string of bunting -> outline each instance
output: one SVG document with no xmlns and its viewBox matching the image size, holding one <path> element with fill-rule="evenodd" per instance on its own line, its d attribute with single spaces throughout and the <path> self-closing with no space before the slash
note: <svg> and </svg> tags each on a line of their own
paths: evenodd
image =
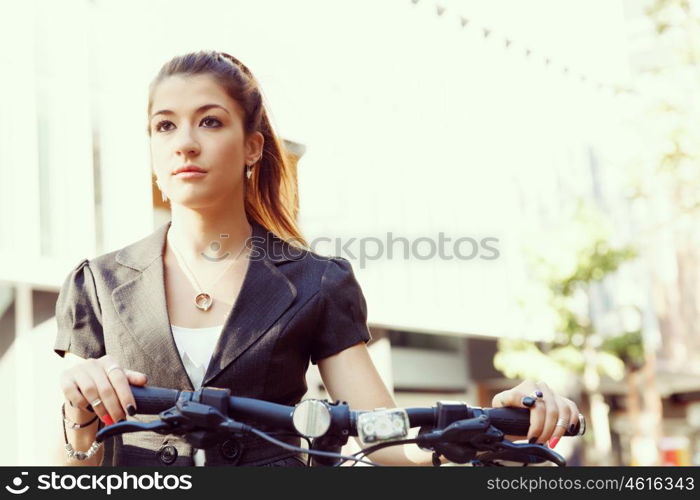
<svg viewBox="0 0 700 500">
<path fill-rule="evenodd" d="M 638 95 L 637 90 L 632 87 L 619 84 L 604 83 L 594 79 L 583 73 L 573 70 L 570 66 L 559 63 L 546 54 L 538 54 L 528 46 L 517 42 L 511 37 L 502 35 L 501 39 L 504 49 L 509 50 L 516 50 L 519 46 L 525 57 L 534 61 L 540 60 L 547 67 L 554 68 L 558 68 L 564 76 L 568 77 L 577 78 L 583 84 L 588 84 L 592 85 L 599 91 L 611 91 L 615 96 L 624 95 Z M 481 34 L 484 39 L 497 39 L 498 37 L 494 35 L 494 31 L 491 27 L 481 26 L 479 29 Z M 462 29 L 467 29 L 474 24 L 473 20 L 463 14 L 457 14 Z M 443 18 L 447 18 L 447 9 L 445 5 L 439 2 L 435 2 L 435 11 L 437 16 Z M 422 0 L 410 0 L 411 4 L 416 5 Z"/>
</svg>

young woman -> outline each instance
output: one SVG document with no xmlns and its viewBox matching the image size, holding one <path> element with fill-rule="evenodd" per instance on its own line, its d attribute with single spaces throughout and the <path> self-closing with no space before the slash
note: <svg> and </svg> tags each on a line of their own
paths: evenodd
<svg viewBox="0 0 700 500">
<path fill-rule="evenodd" d="M 60 355 L 75 355 L 60 378 L 64 399 L 64 462 L 71 465 L 304 465 L 295 455 L 258 439 L 244 440 L 235 459 L 221 445 L 195 451 L 181 438 L 144 432 L 124 435 L 99 447 L 93 442 L 98 428 L 138 414 L 129 385 L 151 385 L 191 390 L 204 386 L 226 387 L 234 394 L 290 405 L 296 404 L 306 392 L 305 375 L 309 361 L 317 364 L 331 399 L 347 401 L 354 410 L 397 406 L 373 365 L 365 344 L 370 340 L 364 297 L 347 259 L 322 257 L 307 250 L 293 216 L 296 190 L 283 149 L 270 124 L 257 82 L 249 69 L 231 55 L 217 52 L 200 52 L 177 57 L 165 64 L 149 88 L 148 127 L 152 164 L 162 196 L 170 199 L 172 220 L 147 237 L 124 248 L 78 264 L 66 278 L 56 306 L 58 333 L 54 349 Z M 545 384 L 527 381 L 494 397 L 493 406 L 532 407 L 528 439 L 553 445 L 580 414 L 574 402 L 554 394 Z M 413 446 L 386 448 L 370 456 L 379 463 L 399 465 L 431 465 L 431 455 Z"/>
</svg>

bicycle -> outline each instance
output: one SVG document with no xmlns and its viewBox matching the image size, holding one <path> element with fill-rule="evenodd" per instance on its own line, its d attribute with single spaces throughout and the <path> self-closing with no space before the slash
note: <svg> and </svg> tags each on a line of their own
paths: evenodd
<svg viewBox="0 0 700 500">
<path fill-rule="evenodd" d="M 440 455 L 453 463 L 477 466 L 502 466 L 501 460 L 525 465 L 550 462 L 560 467 L 567 464 L 561 455 L 541 444 L 516 443 L 506 439 L 506 435 L 523 436 L 527 434 L 530 418 L 528 408 L 490 408 L 470 407 L 462 402 L 439 401 L 431 407 L 379 409 L 368 411 L 351 410 L 346 402 L 311 399 L 303 400 L 293 407 L 251 398 L 231 396 L 228 389 L 205 387 L 193 392 L 164 388 L 130 386 L 140 413 L 160 416 L 152 422 L 124 421 L 101 429 L 96 436 L 98 443 L 121 433 L 148 431 L 181 436 L 193 447 L 206 448 L 225 440 L 241 438 L 252 434 L 288 450 L 308 454 L 308 465 L 321 466 L 340 466 L 348 462 L 381 465 L 362 458 L 384 447 L 412 443 L 433 453 L 433 465 L 440 466 Z M 351 436 L 357 436 L 366 447 L 351 455 L 343 455 L 339 452 Z M 281 433 L 307 439 L 308 448 L 298 447 L 276 439 Z M 579 423 L 566 436 L 580 436 L 585 433 L 586 421 L 579 415 Z M 416 438 L 407 438 L 410 428 L 421 427 Z"/>
</svg>

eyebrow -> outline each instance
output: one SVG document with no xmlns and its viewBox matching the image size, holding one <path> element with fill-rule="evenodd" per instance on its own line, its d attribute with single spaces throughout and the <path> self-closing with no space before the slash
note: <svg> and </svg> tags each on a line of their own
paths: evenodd
<svg viewBox="0 0 700 500">
<path fill-rule="evenodd" d="M 224 110 L 228 114 L 230 114 L 227 109 L 220 105 L 211 103 L 212 104 L 206 104 L 196 109 L 195 113 L 200 113 L 208 110 L 214 108 L 218 108 Z M 157 115 L 161 114 L 166 115 L 171 115 L 175 114 L 172 110 L 163 109 L 165 110 L 160 110 L 156 112 L 151 115 L 151 119 Z"/>
</svg>

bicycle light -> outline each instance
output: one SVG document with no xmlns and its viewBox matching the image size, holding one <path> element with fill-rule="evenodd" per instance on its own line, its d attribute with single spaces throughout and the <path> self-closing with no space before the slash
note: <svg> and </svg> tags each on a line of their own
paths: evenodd
<svg viewBox="0 0 700 500">
<path fill-rule="evenodd" d="M 406 437 L 410 428 L 409 420 L 407 412 L 403 409 L 399 408 L 391 409 L 379 409 L 372 411 L 361 413 L 357 419 L 357 427 L 358 435 L 363 443 L 372 443 L 400 439 Z"/>
<path fill-rule="evenodd" d="M 330 426 L 331 420 L 330 410 L 324 401 L 313 399 L 308 399 L 302 401 L 295 406 L 292 416 L 293 426 L 301 435 L 311 438 L 316 438 L 324 435 L 328 430 Z"/>
</svg>

